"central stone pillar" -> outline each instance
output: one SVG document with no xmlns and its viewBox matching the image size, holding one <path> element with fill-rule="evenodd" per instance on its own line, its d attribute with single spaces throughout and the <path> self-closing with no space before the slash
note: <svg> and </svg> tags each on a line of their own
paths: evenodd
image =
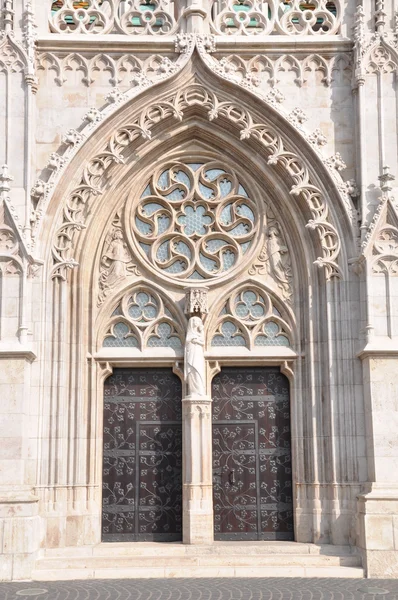
<svg viewBox="0 0 398 600">
<path fill-rule="evenodd" d="M 184 385 L 185 393 L 182 402 L 183 428 L 183 542 L 187 544 L 208 544 L 213 542 L 214 535 L 213 522 L 212 478 L 212 436 L 211 397 L 207 395 L 208 385 L 206 374 L 206 362 L 204 357 L 205 341 L 203 319 L 207 312 L 207 288 L 203 287 L 186 289 L 185 313 L 189 318 L 184 356 Z"/>
<path fill-rule="evenodd" d="M 183 399 L 183 495 L 183 542 L 187 544 L 208 544 L 213 542 L 213 513 L 212 490 L 212 442 L 211 399 L 207 397 L 196 397 L 192 396 Z"/>
</svg>

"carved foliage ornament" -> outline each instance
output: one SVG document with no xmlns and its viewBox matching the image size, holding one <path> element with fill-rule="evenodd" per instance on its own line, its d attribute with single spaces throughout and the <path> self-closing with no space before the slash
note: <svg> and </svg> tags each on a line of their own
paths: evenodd
<svg viewBox="0 0 398 600">
<path fill-rule="evenodd" d="M 182 352 L 185 335 L 184 329 L 178 319 L 165 302 L 159 293 L 145 286 L 138 286 L 127 292 L 112 313 L 102 345 L 109 348 L 122 347 L 136 348 L 140 350 L 157 347 L 168 347 L 173 349 L 177 352 Z"/>
<path fill-rule="evenodd" d="M 324 0 L 314 0 L 310 5 L 298 0 L 287 0 L 283 1 L 275 0 L 224 0 L 224 2 L 215 2 L 213 9 L 214 16 L 212 23 L 212 28 L 215 33 L 222 35 L 254 35 L 281 34 L 293 36 L 302 35 L 332 35 L 340 32 L 341 10 L 339 0 L 328 1 Z M 217 11 L 219 4 L 221 9 Z"/>
<path fill-rule="evenodd" d="M 252 286 L 245 286 L 232 294 L 223 307 L 219 315 L 216 325 L 211 333 L 211 347 L 245 347 L 251 350 L 258 346 L 274 346 L 291 347 L 291 329 L 271 300 L 270 296 L 262 289 Z"/>
<path fill-rule="evenodd" d="M 156 170 L 140 199 L 133 205 L 132 228 L 144 261 L 148 261 L 161 273 L 174 279 L 193 280 L 209 280 L 224 274 L 239 265 L 252 244 L 258 228 L 258 209 L 233 171 L 214 161 L 206 163 L 193 163 L 171 162 Z"/>
<path fill-rule="evenodd" d="M 166 0 L 75 0 L 53 0 L 49 17 L 50 30 L 56 33 L 87 34 L 96 34 L 119 33 L 130 35 L 161 35 L 174 33 L 179 28 L 174 16 L 173 2 Z"/>
<path fill-rule="evenodd" d="M 111 167 L 124 162 L 124 155 L 132 142 L 150 138 L 152 126 L 172 118 L 182 120 L 185 109 L 194 106 L 199 110 L 205 111 L 210 122 L 222 116 L 230 122 L 235 129 L 239 131 L 241 140 L 255 139 L 263 148 L 269 165 L 274 165 L 283 170 L 291 183 L 290 194 L 303 197 L 312 216 L 306 226 L 317 232 L 322 252 L 315 264 L 325 267 L 327 279 L 341 274 L 337 261 L 340 250 L 339 236 L 329 217 L 329 209 L 321 191 L 313 182 L 307 167 L 299 156 L 288 148 L 282 138 L 272 126 L 254 121 L 249 111 L 238 103 L 219 99 L 215 93 L 207 91 L 200 84 L 190 84 L 185 89 L 175 92 L 162 101 L 145 108 L 134 121 L 116 130 L 112 135 L 103 151 L 95 156 L 85 165 L 79 186 L 67 197 L 53 250 L 55 277 L 63 262 L 72 260 L 76 234 L 84 228 L 88 215 L 92 210 L 93 199 L 103 193 L 104 176 L 109 177 Z M 244 252 L 242 245 L 251 242 L 255 226 L 255 213 L 248 198 L 243 202 L 234 191 L 235 199 L 229 222 L 222 217 L 224 233 L 217 231 L 220 240 L 228 235 L 232 256 L 241 256 Z M 213 271 L 207 267 L 210 263 L 203 263 L 200 255 L 201 239 L 187 245 L 195 252 L 184 258 L 184 272 L 187 277 L 199 267 L 205 277 L 211 277 Z M 193 234 L 187 233 L 188 215 L 179 208 L 170 227 L 176 228 L 176 218 L 187 239 Z M 203 212 L 205 206 L 202 202 L 201 225 L 205 231 L 214 224 L 214 217 Z M 220 251 L 213 248 L 212 252 L 216 254 L 215 267 L 220 270 L 229 265 L 220 256 Z M 239 215 L 239 207 L 244 205 L 254 214 L 253 220 L 249 212 Z M 247 229 L 244 235 L 238 230 L 233 234 L 234 225 Z M 152 250 L 153 262 L 159 260 Z M 205 217 L 211 218 L 211 223 L 203 221 Z M 227 200 L 220 197 L 220 206 Z M 157 268 L 168 267 L 160 262 Z M 170 245 L 168 252 L 175 252 Z M 162 260 L 170 260 L 170 254 Z M 173 229 L 173 236 L 178 235 Z M 194 229 L 198 227 L 195 220 Z M 192 205 L 189 214 L 194 210 Z"/>
</svg>

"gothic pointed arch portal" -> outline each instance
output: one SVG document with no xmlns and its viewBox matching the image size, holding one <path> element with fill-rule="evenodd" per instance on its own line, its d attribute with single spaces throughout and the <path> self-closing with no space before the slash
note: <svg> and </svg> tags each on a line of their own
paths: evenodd
<svg viewBox="0 0 398 600">
<path fill-rule="evenodd" d="M 351 477 L 349 463 L 342 458 L 329 471 L 329 456 L 348 456 L 357 451 L 332 435 L 336 399 L 330 388 L 330 355 L 327 340 L 336 338 L 328 309 L 344 305 L 346 260 L 353 244 L 349 220 L 323 164 L 293 128 L 271 109 L 230 83 L 221 83 L 194 59 L 177 77 L 145 92 L 131 104 L 119 108 L 95 130 L 68 165 L 52 196 L 45 219 L 51 223 L 37 242 L 47 251 L 51 316 L 46 323 L 47 363 L 58 388 L 49 384 L 45 394 L 55 426 L 43 441 L 43 461 L 40 477 L 43 507 L 57 504 L 60 488 L 64 489 L 67 507 L 70 490 L 78 488 L 81 515 L 99 520 L 103 495 L 104 382 L 115 369 L 167 369 L 182 380 L 182 398 L 188 397 L 181 368 L 188 315 L 184 314 L 185 288 L 207 290 L 208 311 L 204 311 L 207 398 L 197 400 L 196 406 L 184 404 L 183 423 L 191 423 L 189 458 L 205 460 L 184 474 L 184 535 L 187 542 L 210 541 L 213 535 L 211 448 L 191 433 L 210 423 L 212 379 L 223 368 L 273 369 L 289 379 L 291 393 L 292 493 L 297 541 L 308 541 L 308 529 L 299 524 L 315 511 L 318 481 L 339 481 Z M 316 390 L 322 389 L 322 436 L 318 430 L 319 398 Z M 48 469 L 46 453 L 58 452 L 58 464 Z M 93 542 L 101 541 L 101 528 L 94 528 Z M 315 533 L 333 526 L 324 519 Z M 66 428 L 61 416 L 67 412 L 72 415 Z M 322 361 L 322 368 L 314 368 L 315 355 Z M 193 473 L 200 474 L 200 479 L 192 481 Z M 198 515 L 205 516 L 199 528 Z M 347 429 L 355 425 L 347 419 Z M 337 400 L 344 403 L 344 393 Z"/>
</svg>

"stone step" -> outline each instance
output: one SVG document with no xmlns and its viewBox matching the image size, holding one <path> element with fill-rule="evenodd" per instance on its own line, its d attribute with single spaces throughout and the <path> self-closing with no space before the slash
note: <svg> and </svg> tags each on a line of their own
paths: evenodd
<svg viewBox="0 0 398 600">
<path fill-rule="evenodd" d="M 119 567 L 99 568 L 87 568 L 67 569 L 52 569 L 35 570 L 32 575 L 33 581 L 83 580 L 92 579 L 112 579 L 187 578 L 240 577 L 244 578 L 255 577 L 263 578 L 270 577 L 298 577 L 327 578 L 364 578 L 363 569 L 358 567 L 317 567 L 291 566 L 287 564 L 278 566 L 244 567 L 213 566 L 185 567 L 139 567 L 123 568 Z"/>
<path fill-rule="evenodd" d="M 211 545 L 192 546 L 179 543 L 161 543 L 151 542 L 129 543 L 104 543 L 94 546 L 72 547 L 50 549 L 44 550 L 44 557 L 48 558 L 67 557 L 86 557 L 97 556 L 101 557 L 154 556 L 201 556 L 209 554 L 214 555 L 250 555 L 291 554 L 333 556 L 351 556 L 352 552 L 350 546 L 319 545 L 307 543 L 285 542 L 234 542 L 216 542 Z"/>
<path fill-rule="evenodd" d="M 42 581 L 85 579 L 142 578 L 241 577 L 364 577 L 360 557 L 352 553 L 349 547 L 339 547 L 328 545 L 300 544 L 292 542 L 218 542 L 207 546 L 190 546 L 176 543 L 139 543 L 101 544 L 91 547 L 52 549 L 46 550 L 43 556 L 38 559 L 33 575 L 33 580 Z"/>
<path fill-rule="evenodd" d="M 147 568 L 155 564 L 159 567 L 214 567 L 253 567 L 283 566 L 287 561 L 290 566 L 315 567 L 333 567 L 337 566 L 356 567 L 361 565 L 359 556 L 343 556 L 297 555 L 289 554 L 288 557 L 281 555 L 256 556 L 250 555 L 246 556 L 236 555 L 224 556 L 207 554 L 202 556 L 164 556 L 118 557 L 110 556 L 106 557 L 66 558 L 44 558 L 37 561 L 36 570 L 79 569 L 83 563 L 85 568 L 90 569 L 119 568 Z"/>
</svg>

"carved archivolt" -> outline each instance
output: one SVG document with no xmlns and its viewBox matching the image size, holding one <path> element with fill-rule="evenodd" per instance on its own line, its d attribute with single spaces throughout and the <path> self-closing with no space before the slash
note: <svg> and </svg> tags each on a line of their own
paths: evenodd
<svg viewBox="0 0 398 600">
<path fill-rule="evenodd" d="M 209 332 L 210 346 L 215 347 L 222 347 L 233 346 L 245 347 L 251 350 L 258 346 L 274 346 L 291 347 L 292 341 L 292 331 L 288 324 L 274 304 L 269 294 L 259 287 L 249 284 L 241 287 L 233 293 L 230 296 L 223 306 L 219 314 L 215 325 L 210 326 Z"/>
<path fill-rule="evenodd" d="M 97 34 L 120 33 L 130 35 L 162 35 L 174 33 L 179 28 L 174 16 L 174 3 L 169 0 L 152 0 L 148 2 L 144 0 L 90 0 L 84 3 L 73 0 L 54 0 L 51 5 L 51 11 L 49 17 L 50 30 L 56 33 L 89 34 Z"/>
<path fill-rule="evenodd" d="M 339 0 L 330 1 L 322 0 L 315 0 L 309 5 L 304 6 L 300 0 L 291 0 L 284 2 L 277 0 L 269 0 L 265 2 L 261 0 L 224 0 L 223 2 L 215 1 L 213 9 L 212 28 L 214 33 L 222 35 L 260 35 L 279 34 L 292 36 L 317 34 L 328 35 L 333 35 L 340 32 L 341 16 L 341 9 Z"/>
<path fill-rule="evenodd" d="M 185 335 L 183 325 L 178 318 L 172 311 L 172 307 L 162 297 L 158 292 L 144 285 L 138 285 L 124 295 L 113 311 L 107 326 L 102 342 L 102 347 L 132 347 L 140 350 L 156 347 L 169 347 L 178 352 L 182 351 Z"/>
<path fill-rule="evenodd" d="M 247 252 L 252 245 L 258 229 L 258 209 L 232 169 L 217 161 L 192 163 L 172 161 L 157 168 L 141 196 L 133 202 L 131 224 L 132 231 L 143 261 L 148 262 L 162 274 L 177 280 L 207 280 L 216 278 L 241 265 Z"/>
<path fill-rule="evenodd" d="M 303 198 L 312 217 L 306 225 L 317 233 L 323 254 L 317 259 L 316 264 L 325 267 L 327 279 L 341 274 L 337 261 L 340 250 L 340 240 L 336 229 L 330 221 L 329 211 L 326 200 L 321 191 L 314 183 L 307 167 L 302 159 L 286 145 L 280 134 L 271 125 L 256 122 L 248 110 L 237 102 L 222 99 L 199 84 L 190 84 L 185 89 L 172 93 L 162 101 L 151 105 L 143 110 L 134 121 L 123 126 L 115 131 L 104 149 L 87 163 L 84 169 L 79 186 L 68 196 L 64 207 L 62 221 L 57 232 L 57 240 L 53 246 L 54 276 L 63 276 L 66 268 L 71 265 L 76 234 L 84 228 L 94 198 L 103 193 L 104 176 L 109 177 L 109 171 L 112 166 L 124 163 L 127 150 L 131 143 L 150 138 L 153 126 L 169 119 L 182 120 L 186 108 L 193 107 L 206 112 L 209 120 L 213 121 L 221 117 L 228 120 L 239 135 L 241 140 L 254 140 L 262 146 L 267 157 L 268 164 L 283 170 L 290 185 L 290 195 Z"/>
</svg>

